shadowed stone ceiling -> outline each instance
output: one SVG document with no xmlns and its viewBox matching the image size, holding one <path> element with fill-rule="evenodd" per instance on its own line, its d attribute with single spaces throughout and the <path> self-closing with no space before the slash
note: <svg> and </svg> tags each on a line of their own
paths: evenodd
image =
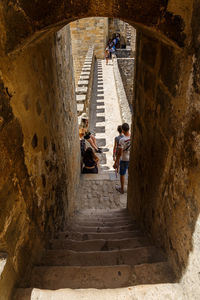
<svg viewBox="0 0 200 300">
<path fill-rule="evenodd" d="M 181 16 L 167 10 L 168 1 L 164 0 L 112 0 L 109 2 L 105 0 L 87 0 L 77 1 L 51 0 L 35 1 L 19 0 L 17 1 L 13 0 L 9 1 L 3 0 L 0 5 L 0 20 L 1 35 L 0 42 L 4 53 L 11 52 L 27 42 L 37 39 L 46 32 L 57 30 L 66 24 L 77 19 L 86 17 L 99 16 L 119 18 L 133 25 L 137 28 L 145 27 L 161 33 L 176 43 L 180 47 L 184 46 L 185 36 L 185 25 Z"/>
</svg>

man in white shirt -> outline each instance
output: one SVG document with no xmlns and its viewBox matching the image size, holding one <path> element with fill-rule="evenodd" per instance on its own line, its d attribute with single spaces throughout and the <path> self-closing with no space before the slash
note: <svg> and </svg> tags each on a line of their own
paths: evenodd
<svg viewBox="0 0 200 300">
<path fill-rule="evenodd" d="M 123 194 L 124 192 L 124 187 L 126 171 L 128 170 L 129 164 L 130 153 L 131 143 L 131 139 L 129 129 L 129 125 L 126 123 L 125 122 L 122 126 L 122 131 L 124 135 L 124 137 L 120 139 L 119 144 L 119 149 L 117 157 L 115 163 L 114 167 L 118 169 L 120 166 L 120 177 L 121 187 L 116 187 L 117 191 L 118 191 Z"/>
</svg>

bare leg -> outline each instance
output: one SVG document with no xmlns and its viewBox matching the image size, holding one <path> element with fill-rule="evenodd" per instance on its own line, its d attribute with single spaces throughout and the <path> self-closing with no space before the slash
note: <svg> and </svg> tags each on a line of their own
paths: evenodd
<svg viewBox="0 0 200 300">
<path fill-rule="evenodd" d="M 97 149 L 98 149 L 97 143 L 96 142 L 96 138 L 92 135 L 91 134 L 90 138 Z"/>
<path fill-rule="evenodd" d="M 124 194 L 124 187 L 125 179 L 125 175 L 120 175 L 121 189 L 121 190 Z"/>
<path fill-rule="evenodd" d="M 90 137 L 91 138 L 86 140 L 91 144 L 89 145 L 93 146 L 91 147 L 94 148 L 97 152 L 98 148 L 95 143 L 94 143 L 92 138 Z"/>
</svg>

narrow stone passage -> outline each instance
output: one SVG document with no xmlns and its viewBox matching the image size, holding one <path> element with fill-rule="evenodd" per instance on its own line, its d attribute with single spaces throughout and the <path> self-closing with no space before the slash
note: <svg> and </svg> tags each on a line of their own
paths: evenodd
<svg viewBox="0 0 200 300">
<path fill-rule="evenodd" d="M 85 174 L 81 176 L 80 188 L 76 202 L 76 211 L 74 217 L 66 223 L 63 231 L 57 232 L 50 241 L 47 249 L 39 265 L 33 268 L 30 280 L 29 287 L 17 289 L 14 300 L 59 299 L 84 299 L 98 299 L 143 299 L 140 295 L 140 289 L 131 290 L 122 288 L 146 284 L 157 284 L 174 282 L 175 277 L 167 261 L 167 257 L 163 251 L 152 244 L 152 243 L 138 227 L 136 221 L 131 218 L 126 208 L 126 202 L 127 194 L 122 195 L 116 191 L 115 186 L 120 180 L 116 177 L 113 168 L 112 150 L 114 138 L 117 134 L 116 128 L 121 122 L 120 110 L 117 98 L 112 63 L 106 66 L 104 61 L 97 60 L 95 67 L 90 116 L 90 128 L 96 132 L 97 141 L 103 149 L 103 153 L 99 154 L 100 160 L 100 174 Z M 93 289 L 102 289 L 102 294 L 96 295 Z M 105 289 L 111 289 L 108 298 Z M 79 289 L 85 289 L 78 295 Z M 118 296 L 114 295 L 118 288 Z"/>
<path fill-rule="evenodd" d="M 113 64 L 111 60 L 107 66 L 105 60 L 98 59 L 95 63 L 94 78 L 91 98 L 90 113 L 90 130 L 94 132 L 96 137 L 98 146 L 102 147 L 104 153 L 98 154 L 100 161 L 99 174 L 86 174 L 82 175 L 82 181 L 81 188 L 79 193 L 80 197 L 76 202 L 76 210 L 85 209 L 108 209 L 125 208 L 127 204 L 127 194 L 122 195 L 116 191 L 116 185 L 119 185 L 119 174 L 116 174 L 113 168 L 114 161 L 113 160 L 113 154 L 114 138 L 118 135 L 117 126 L 122 124 L 122 122 L 116 88 L 113 70 Z M 126 189 L 127 191 L 128 176 L 126 179 Z"/>
</svg>

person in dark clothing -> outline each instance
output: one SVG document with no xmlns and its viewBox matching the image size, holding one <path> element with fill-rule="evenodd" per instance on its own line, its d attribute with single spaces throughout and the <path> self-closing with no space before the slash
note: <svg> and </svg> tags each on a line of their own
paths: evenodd
<svg viewBox="0 0 200 300">
<path fill-rule="evenodd" d="M 88 147 L 85 152 L 83 158 L 84 167 L 82 171 L 83 174 L 92 173 L 98 173 L 98 163 L 99 159 L 96 155 L 91 147 Z"/>
</svg>

